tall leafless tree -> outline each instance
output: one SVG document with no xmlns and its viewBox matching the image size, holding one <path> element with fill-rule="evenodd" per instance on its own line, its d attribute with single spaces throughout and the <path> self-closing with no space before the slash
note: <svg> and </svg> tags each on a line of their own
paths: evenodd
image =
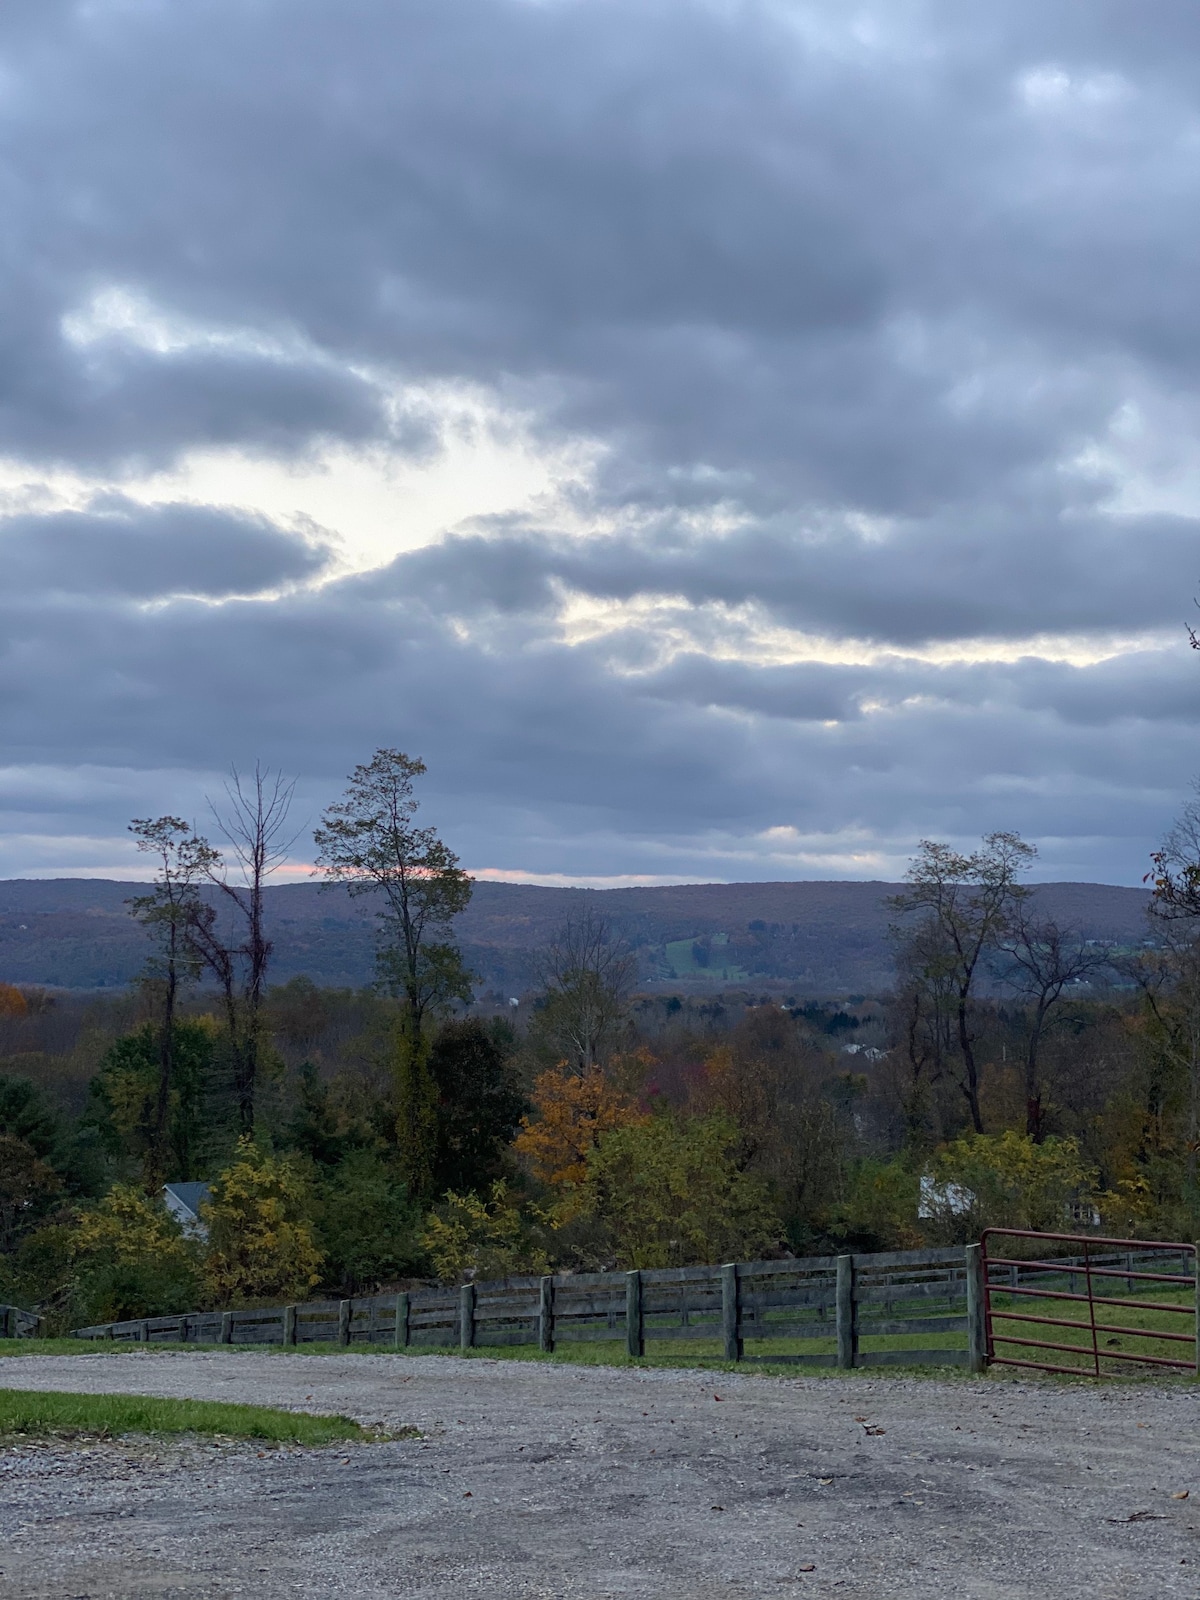
<svg viewBox="0 0 1200 1600">
<path fill-rule="evenodd" d="M 158 1033 L 158 1075 L 147 1145 L 146 1192 L 156 1194 L 167 1177 L 168 1128 L 175 1073 L 177 1008 L 182 984 L 199 976 L 201 962 L 191 934 L 204 909 L 199 890 L 215 863 L 217 853 L 182 820 L 171 815 L 152 819 L 136 819 L 129 825 L 139 851 L 157 857 L 156 875 L 151 892 L 130 899 L 131 914 L 153 935 L 159 949 L 147 964 L 146 979 L 161 1003 Z"/>
<path fill-rule="evenodd" d="M 218 900 L 199 900 L 188 932 L 193 949 L 221 988 L 225 1007 L 238 1123 L 243 1132 L 253 1132 L 261 1066 L 261 1007 L 272 950 L 265 923 L 264 892 L 270 878 L 282 866 L 299 833 L 287 826 L 296 786 L 293 781 L 256 763 L 252 777 L 243 777 L 235 767 L 224 787 L 224 802 L 209 802 L 215 825 L 227 843 L 230 860 L 212 850 L 206 871 L 207 880 L 218 892 Z M 233 932 L 219 913 L 222 905 L 231 913 Z"/>
<path fill-rule="evenodd" d="M 1024 1060 L 1027 1135 L 1040 1144 L 1045 1134 L 1044 1087 L 1040 1070 L 1040 1052 L 1051 1013 L 1071 986 L 1085 980 L 1108 963 L 1107 953 L 1051 919 L 1039 919 L 1025 900 L 1016 905 L 1010 926 L 997 942 L 999 978 L 1027 1000 L 1031 1013 Z"/>
<path fill-rule="evenodd" d="M 564 925 L 557 937 L 541 952 L 537 970 L 544 992 L 543 1002 L 536 1016 L 536 1031 L 544 1041 L 581 1073 L 603 1062 L 619 1043 L 627 1012 L 628 995 L 636 976 L 636 960 L 624 942 L 616 936 L 608 920 L 585 903 Z"/>
<path fill-rule="evenodd" d="M 954 994 L 957 1043 L 963 1069 L 961 1085 L 976 1133 L 984 1131 L 971 1008 L 982 961 L 1010 929 L 1016 909 L 1028 892 L 1017 879 L 1036 857 L 1036 849 L 1011 832 L 996 832 L 985 836 L 980 850 L 965 855 L 942 843 L 924 840 L 906 876 L 909 887 L 890 902 L 901 915 L 925 914 L 949 956 Z"/>
</svg>

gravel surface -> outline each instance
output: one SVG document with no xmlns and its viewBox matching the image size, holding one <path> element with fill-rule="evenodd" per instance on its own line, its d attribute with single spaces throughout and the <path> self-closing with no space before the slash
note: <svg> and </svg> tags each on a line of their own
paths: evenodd
<svg viewBox="0 0 1200 1600">
<path fill-rule="evenodd" d="M 0 1447 L 0 1594 L 7 1600 L 136 1600 L 180 1596 L 527 1597 L 532 1600 L 841 1596 L 875 1600 L 1107 1600 L 1200 1596 L 1200 1393 L 1181 1387 L 1069 1387 L 1004 1379 L 943 1381 L 864 1377 L 796 1379 L 389 1355 L 332 1357 L 146 1352 L 0 1360 L 0 1386 L 222 1399 L 349 1414 L 365 1422 L 420 1426 L 424 1439 L 305 1451 L 189 1440 Z"/>
</svg>

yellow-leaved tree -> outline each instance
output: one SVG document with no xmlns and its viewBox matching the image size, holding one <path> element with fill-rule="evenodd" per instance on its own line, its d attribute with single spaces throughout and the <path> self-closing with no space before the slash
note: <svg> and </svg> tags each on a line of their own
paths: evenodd
<svg viewBox="0 0 1200 1600">
<path fill-rule="evenodd" d="M 220 1305 L 257 1300 L 302 1298 L 317 1283 L 323 1256 L 317 1244 L 311 1219 L 312 1198 L 308 1182 L 295 1162 L 268 1152 L 247 1135 L 238 1140 L 232 1161 L 213 1184 L 211 1197 L 200 1213 L 210 1233 L 204 1271 L 209 1290 Z"/>
<path fill-rule="evenodd" d="M 61 1238 L 73 1274 L 69 1319 L 89 1324 L 193 1309 L 201 1292 L 201 1248 L 196 1240 L 186 1238 L 159 1198 L 149 1197 L 135 1185 L 117 1184 L 93 1208 L 80 1213 L 73 1225 L 48 1231 Z"/>
<path fill-rule="evenodd" d="M 119 1265 L 135 1265 L 151 1262 L 162 1265 L 195 1261 L 196 1251 L 162 1203 L 133 1185 L 118 1184 L 113 1187 L 94 1209 L 81 1213 L 72 1235 L 72 1253 L 76 1260 L 99 1259 Z"/>
<path fill-rule="evenodd" d="M 967 1134 L 941 1147 L 933 1159 L 933 1191 L 925 1196 L 924 1207 L 932 1236 L 952 1242 L 974 1239 L 987 1226 L 1053 1231 L 1068 1228 L 1081 1212 L 1088 1217 L 1099 1201 L 1096 1169 L 1083 1157 L 1078 1139 L 1051 1137 L 1038 1144 L 1027 1134 L 1008 1130 L 996 1135 Z"/>
<path fill-rule="evenodd" d="M 766 1184 L 738 1167 L 739 1129 L 724 1115 L 690 1118 L 660 1114 L 608 1131 L 588 1157 L 583 1206 L 608 1229 L 619 1265 L 628 1268 L 657 1268 L 758 1258 L 780 1241 L 783 1229 Z"/>
<path fill-rule="evenodd" d="M 439 1278 L 446 1283 L 472 1276 L 482 1281 L 529 1273 L 540 1274 L 549 1271 L 548 1257 L 536 1238 L 530 1217 L 523 1213 L 502 1179 L 493 1184 L 486 1199 L 474 1193 L 448 1193 L 426 1220 L 422 1240 Z"/>
</svg>

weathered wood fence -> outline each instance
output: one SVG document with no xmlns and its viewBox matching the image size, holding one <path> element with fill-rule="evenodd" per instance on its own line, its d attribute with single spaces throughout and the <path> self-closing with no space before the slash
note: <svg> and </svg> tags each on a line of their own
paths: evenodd
<svg viewBox="0 0 1200 1600">
<path fill-rule="evenodd" d="M 37 1314 L 9 1305 L 0 1305 L 0 1338 L 10 1339 L 36 1336 L 41 1319 Z"/>
<path fill-rule="evenodd" d="M 986 1350 L 978 1247 L 768 1261 L 660 1270 L 513 1278 L 452 1288 L 424 1288 L 404 1293 L 270 1308 L 188 1313 L 112 1323 L 74 1330 L 75 1337 L 145 1343 L 378 1345 L 393 1348 L 538 1346 L 545 1352 L 583 1341 L 614 1342 L 635 1358 L 662 1341 L 680 1341 L 679 1354 L 749 1361 L 839 1366 L 949 1364 L 982 1369 Z"/>
</svg>

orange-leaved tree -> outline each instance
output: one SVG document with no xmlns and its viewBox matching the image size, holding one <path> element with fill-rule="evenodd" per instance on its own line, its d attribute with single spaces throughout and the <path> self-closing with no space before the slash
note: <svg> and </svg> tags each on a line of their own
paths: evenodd
<svg viewBox="0 0 1200 1600">
<path fill-rule="evenodd" d="M 566 1190 L 580 1186 L 587 1177 L 587 1157 L 607 1131 L 644 1122 L 647 1118 L 632 1094 L 613 1083 L 598 1065 L 577 1073 L 565 1062 L 538 1075 L 531 1094 L 536 1116 L 522 1118 L 522 1128 L 513 1146 L 536 1177 L 555 1189 Z"/>
<path fill-rule="evenodd" d="M 19 989 L 7 983 L 0 982 L 0 1017 L 7 1017 L 11 1018 L 22 1017 L 27 1014 L 28 1007 L 25 997 Z"/>
</svg>

